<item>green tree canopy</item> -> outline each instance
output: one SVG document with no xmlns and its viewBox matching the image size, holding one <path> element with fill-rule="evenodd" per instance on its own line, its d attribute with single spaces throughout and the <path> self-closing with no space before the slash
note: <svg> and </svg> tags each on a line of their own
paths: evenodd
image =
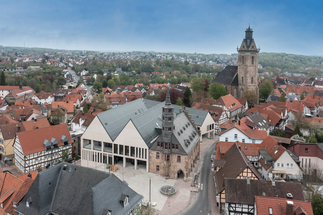
<svg viewBox="0 0 323 215">
<path fill-rule="evenodd" d="M 297 123 L 294 130 L 293 135 L 294 135 L 298 134 L 299 136 L 303 136 L 302 131 L 301 133 L 299 123 Z"/>
<path fill-rule="evenodd" d="M 42 90 L 42 88 L 40 84 L 37 84 L 35 88 L 35 92 L 38 93 Z"/>
<path fill-rule="evenodd" d="M 5 86 L 6 84 L 6 78 L 4 72 L 5 71 L 2 71 L 0 77 L 0 85 Z"/>
<path fill-rule="evenodd" d="M 280 137 L 284 137 L 289 138 L 289 135 L 286 134 L 284 130 L 280 129 L 276 129 L 274 130 L 269 134 L 271 135 Z"/>
<path fill-rule="evenodd" d="M 314 193 L 312 197 L 312 202 L 311 200 L 314 215 L 322 215 L 323 213 L 323 197 L 322 195 L 318 193 Z"/>
<path fill-rule="evenodd" d="M 102 87 L 105 88 L 108 86 L 108 83 L 106 79 L 103 79 L 102 82 Z"/>
<path fill-rule="evenodd" d="M 214 83 L 210 85 L 209 91 L 213 99 L 217 100 L 218 99 L 222 96 L 227 95 L 227 93 L 223 85 L 216 83 Z"/>
<path fill-rule="evenodd" d="M 192 97 L 191 91 L 189 87 L 188 86 L 184 92 L 183 102 L 185 106 L 190 107 L 191 107 L 191 95 Z"/>
<path fill-rule="evenodd" d="M 274 87 L 272 81 L 268 79 L 269 80 L 266 80 L 259 85 L 259 92 L 260 98 L 265 99 L 267 99 L 269 95 L 273 89 Z"/>
<path fill-rule="evenodd" d="M 194 92 L 203 91 L 204 91 L 205 87 L 205 80 L 202 78 L 193 78 L 191 81 L 191 88 Z"/>
<path fill-rule="evenodd" d="M 279 100 L 281 102 L 286 102 L 286 96 L 284 92 L 282 92 Z"/>
<path fill-rule="evenodd" d="M 108 80 L 107 85 L 108 83 L 108 87 L 112 89 L 116 84 L 114 80 L 113 79 L 109 79 L 111 80 Z"/>
<path fill-rule="evenodd" d="M 300 100 L 304 100 L 305 98 L 304 92 L 303 92 L 300 97 Z"/>
<path fill-rule="evenodd" d="M 315 134 L 313 134 L 309 137 L 308 142 L 309 143 L 317 143 L 317 138 L 316 140 Z"/>
<path fill-rule="evenodd" d="M 179 96 L 176 101 L 176 105 L 183 106 L 183 102 L 181 98 Z"/>
<path fill-rule="evenodd" d="M 97 83 L 96 81 L 93 85 L 93 89 L 95 89 L 99 94 L 102 90 L 102 83 L 97 81 Z"/>
</svg>

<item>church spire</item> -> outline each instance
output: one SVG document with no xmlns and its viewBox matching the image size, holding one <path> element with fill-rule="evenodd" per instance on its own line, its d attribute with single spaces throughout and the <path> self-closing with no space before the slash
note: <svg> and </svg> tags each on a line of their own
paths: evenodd
<svg viewBox="0 0 323 215">
<path fill-rule="evenodd" d="M 169 91 L 169 87 L 167 87 L 166 97 L 165 104 L 166 105 L 171 105 L 170 95 Z"/>
</svg>

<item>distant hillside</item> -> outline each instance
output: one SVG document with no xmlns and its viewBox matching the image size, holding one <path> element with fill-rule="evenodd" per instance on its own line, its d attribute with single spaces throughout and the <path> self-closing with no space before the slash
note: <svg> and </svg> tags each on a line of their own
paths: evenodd
<svg viewBox="0 0 323 215">
<path fill-rule="evenodd" d="M 259 56 L 259 64 L 261 64 L 264 68 L 267 67 L 272 67 L 272 68 L 276 67 L 282 70 L 282 72 L 288 71 L 289 72 L 300 72 L 305 71 L 306 66 L 307 67 L 317 67 L 321 69 L 322 71 L 323 67 L 323 57 L 315 56 L 309 56 L 299 55 L 280 53 L 260 53 Z"/>
</svg>

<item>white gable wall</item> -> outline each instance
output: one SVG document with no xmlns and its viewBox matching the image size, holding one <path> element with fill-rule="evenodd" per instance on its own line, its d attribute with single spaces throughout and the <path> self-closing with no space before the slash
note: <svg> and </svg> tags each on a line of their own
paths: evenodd
<svg viewBox="0 0 323 215">
<path fill-rule="evenodd" d="M 223 141 L 232 142 L 238 141 L 243 142 L 243 138 L 245 143 L 253 143 L 253 139 L 254 141 L 254 143 L 259 144 L 264 140 L 260 139 L 256 139 L 250 138 L 238 129 L 237 128 L 233 128 L 223 133 L 219 136 L 219 141 Z M 235 134 L 237 134 L 237 138 L 235 138 Z M 227 141 L 226 139 L 227 137 Z"/>
<path fill-rule="evenodd" d="M 273 171 L 285 171 L 287 175 L 292 175 L 291 177 L 295 178 L 293 179 L 298 179 L 302 177 L 302 171 L 297 164 L 292 158 L 286 150 L 275 162 Z M 283 163 L 283 168 L 282 166 Z M 278 166 L 279 164 L 279 168 Z M 294 167 L 291 167 L 292 166 Z"/>
</svg>

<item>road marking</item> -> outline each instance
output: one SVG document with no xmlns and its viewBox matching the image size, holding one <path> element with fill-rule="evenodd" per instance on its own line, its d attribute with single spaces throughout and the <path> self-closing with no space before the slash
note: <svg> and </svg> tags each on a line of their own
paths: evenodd
<svg viewBox="0 0 323 215">
<path fill-rule="evenodd" d="M 203 190 L 203 183 L 201 183 L 201 190 Z"/>
</svg>

